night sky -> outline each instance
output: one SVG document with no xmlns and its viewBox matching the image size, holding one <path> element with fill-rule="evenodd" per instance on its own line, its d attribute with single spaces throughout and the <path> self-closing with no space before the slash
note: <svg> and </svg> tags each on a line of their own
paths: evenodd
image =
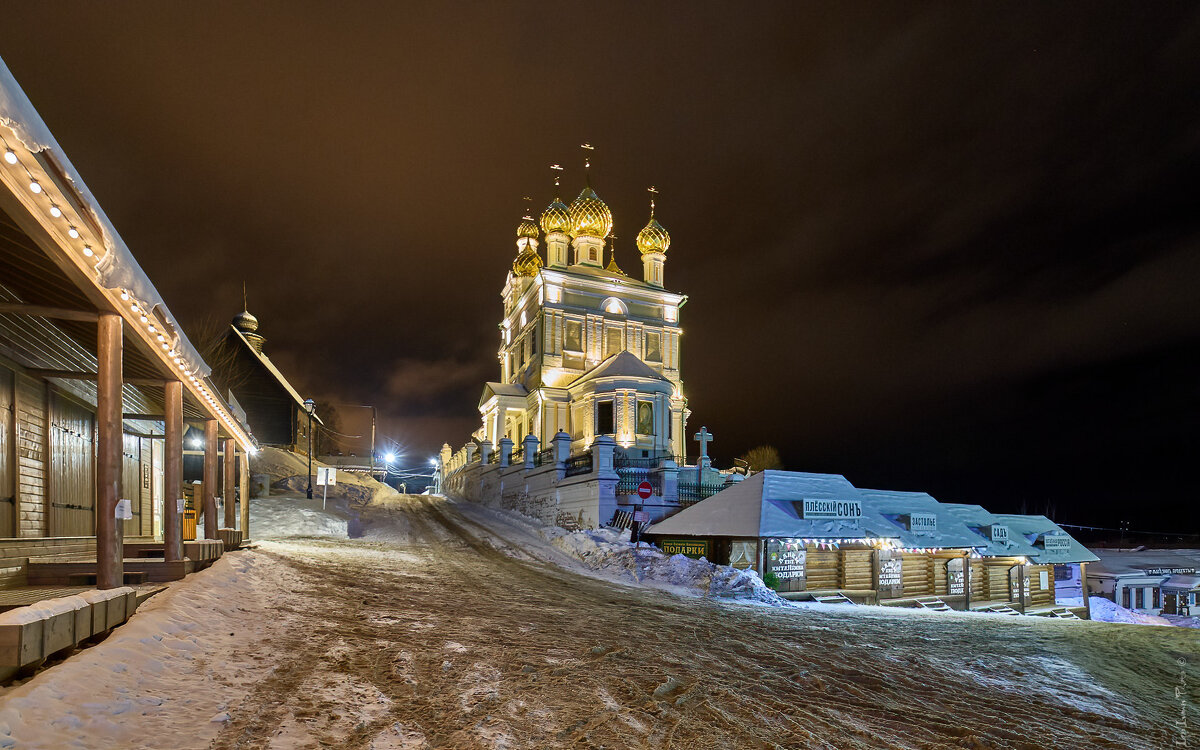
<svg viewBox="0 0 1200 750">
<path fill-rule="evenodd" d="M 27 3 L 4 8 L 0 53 L 171 307 L 185 325 L 208 316 L 227 320 L 240 310 L 243 280 L 271 356 L 304 392 L 328 400 L 379 405 L 383 433 L 403 445 L 407 461 L 423 464 L 445 440 L 458 447 L 478 424 L 476 405 L 484 380 L 496 379 L 500 297 L 526 194 L 539 210 L 552 198 L 549 163 L 565 165 L 563 198 L 572 199 L 583 183 L 579 143 L 594 143 L 593 185 L 614 211 L 620 266 L 641 276 L 633 238 L 647 219 L 647 185 L 659 187 L 658 217 L 674 238 L 666 266 L 667 288 L 685 293 L 683 371 L 693 430 L 709 426 L 718 465 L 758 443 L 777 445 L 789 469 L 842 473 L 859 486 L 929 491 L 943 501 L 978 502 L 996 511 L 1052 512 L 1060 522 L 1196 530 L 1200 517 L 1195 478 L 1200 383 L 1200 7 L 1193 3 L 1097 4 L 590 3 L 586 5 L 323 3 Z"/>
</svg>

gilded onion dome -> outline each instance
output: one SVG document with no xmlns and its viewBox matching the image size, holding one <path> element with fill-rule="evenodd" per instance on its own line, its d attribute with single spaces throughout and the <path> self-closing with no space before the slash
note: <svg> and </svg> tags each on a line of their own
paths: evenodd
<svg viewBox="0 0 1200 750">
<path fill-rule="evenodd" d="M 636 243 L 640 252 L 644 255 L 650 253 L 666 253 L 670 245 L 670 236 L 666 229 L 654 219 L 653 206 L 648 224 L 637 234 Z"/>
<path fill-rule="evenodd" d="M 572 230 L 572 222 L 569 208 L 556 197 L 553 202 L 546 207 L 540 218 L 541 229 L 547 234 L 558 232 L 569 234 Z"/>
<path fill-rule="evenodd" d="M 537 239 L 539 234 L 537 225 L 529 215 L 524 216 L 517 229 L 517 239 L 526 238 Z"/>
<path fill-rule="evenodd" d="M 603 202 L 589 185 L 585 187 L 570 206 L 569 211 L 572 233 L 575 237 L 584 236 L 603 238 L 608 235 L 612 227 L 612 214 L 607 205 Z"/>
<path fill-rule="evenodd" d="M 537 275 L 543 264 L 540 255 L 534 250 L 530 246 L 526 246 L 518 255 L 513 263 L 513 274 L 519 277 L 533 277 Z"/>
</svg>

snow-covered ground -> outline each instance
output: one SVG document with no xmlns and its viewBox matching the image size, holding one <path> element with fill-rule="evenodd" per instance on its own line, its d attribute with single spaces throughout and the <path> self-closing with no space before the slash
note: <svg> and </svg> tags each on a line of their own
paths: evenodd
<svg viewBox="0 0 1200 750">
<path fill-rule="evenodd" d="M 756 584 L 704 563 L 634 549 L 616 535 L 549 532 L 518 516 L 427 497 L 390 497 L 369 506 L 352 505 L 324 519 L 289 520 L 284 497 L 272 511 L 281 540 L 231 554 L 147 602 L 131 621 L 103 642 L 0 694 L 0 748 L 372 748 L 686 748 L 693 750 L 740 747 L 896 748 L 1157 748 L 1170 746 L 1172 722 L 1182 708 L 1196 716 L 1195 695 L 1175 693 L 1180 677 L 1200 685 L 1200 642 L 1190 630 L 864 607 L 780 606 Z M 343 537 L 341 521 L 360 532 Z"/>
</svg>

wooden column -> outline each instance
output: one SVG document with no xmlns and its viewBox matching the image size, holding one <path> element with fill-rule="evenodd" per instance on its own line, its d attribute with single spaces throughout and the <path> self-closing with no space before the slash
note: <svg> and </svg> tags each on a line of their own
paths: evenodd
<svg viewBox="0 0 1200 750">
<path fill-rule="evenodd" d="M 242 531 L 244 540 L 249 540 L 249 523 L 250 481 L 248 453 L 242 452 L 239 456 L 239 482 L 241 506 L 240 511 L 240 522 L 239 527 Z"/>
<path fill-rule="evenodd" d="M 182 496 L 183 472 L 183 385 L 181 381 L 172 380 L 165 382 L 165 413 L 163 519 L 164 559 L 169 562 L 183 560 L 181 512 L 179 508 L 179 501 Z"/>
<path fill-rule="evenodd" d="M 215 490 L 217 486 L 218 466 L 218 422 L 214 419 L 205 420 L 205 449 L 203 467 L 203 490 L 202 509 L 206 539 L 218 539 L 217 531 L 219 524 L 216 507 Z"/>
<path fill-rule="evenodd" d="M 98 361 L 96 421 L 97 425 L 96 466 L 97 486 L 96 509 L 97 588 L 110 589 L 123 585 L 123 522 L 116 517 L 117 504 L 120 498 L 122 471 L 122 369 L 123 352 L 122 319 L 115 313 L 101 313 L 98 322 Z"/>
<path fill-rule="evenodd" d="M 969 549 L 964 556 L 964 610 L 969 612 L 971 609 L 971 587 L 972 583 L 971 578 L 971 560 Z"/>
<path fill-rule="evenodd" d="M 223 462 L 224 478 L 224 528 L 236 528 L 235 455 L 236 451 L 235 442 L 232 438 L 226 438 L 224 442 L 224 458 Z"/>
<path fill-rule="evenodd" d="M 1090 599 L 1086 577 L 1086 561 L 1079 564 L 1080 571 L 1081 587 L 1081 593 L 1087 619 L 1091 619 Z"/>
</svg>

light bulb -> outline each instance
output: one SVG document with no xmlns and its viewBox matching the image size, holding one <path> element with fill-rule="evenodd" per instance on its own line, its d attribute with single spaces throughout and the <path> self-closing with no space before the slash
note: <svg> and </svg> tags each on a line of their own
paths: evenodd
<svg viewBox="0 0 1200 750">
<path fill-rule="evenodd" d="M 144 323 L 148 322 L 148 318 L 145 314 L 140 316 L 140 320 L 143 324 Z"/>
<path fill-rule="evenodd" d="M 161 334 L 158 334 L 157 339 L 161 342 L 165 342 L 166 340 L 165 336 Z"/>
<path fill-rule="evenodd" d="M 76 227 L 70 226 L 68 232 L 69 236 L 73 239 L 77 239 L 79 237 L 79 233 Z"/>
<path fill-rule="evenodd" d="M 42 188 L 37 180 L 32 180 L 29 187 L 32 192 L 36 194 L 40 194 L 42 192 Z"/>
<path fill-rule="evenodd" d="M 83 249 L 84 256 L 91 257 L 94 255 L 93 251 L 89 245 L 85 245 Z"/>
<path fill-rule="evenodd" d="M 129 298 L 128 292 L 122 291 L 120 297 L 122 301 L 127 301 Z"/>
<path fill-rule="evenodd" d="M 60 207 L 52 203 L 50 209 L 50 213 L 53 217 L 58 218 L 62 217 L 63 213 Z"/>
<path fill-rule="evenodd" d="M 5 155 L 5 160 L 10 164 L 16 164 L 18 160 L 16 155 L 14 151 L 10 148 L 6 148 Z"/>
</svg>

